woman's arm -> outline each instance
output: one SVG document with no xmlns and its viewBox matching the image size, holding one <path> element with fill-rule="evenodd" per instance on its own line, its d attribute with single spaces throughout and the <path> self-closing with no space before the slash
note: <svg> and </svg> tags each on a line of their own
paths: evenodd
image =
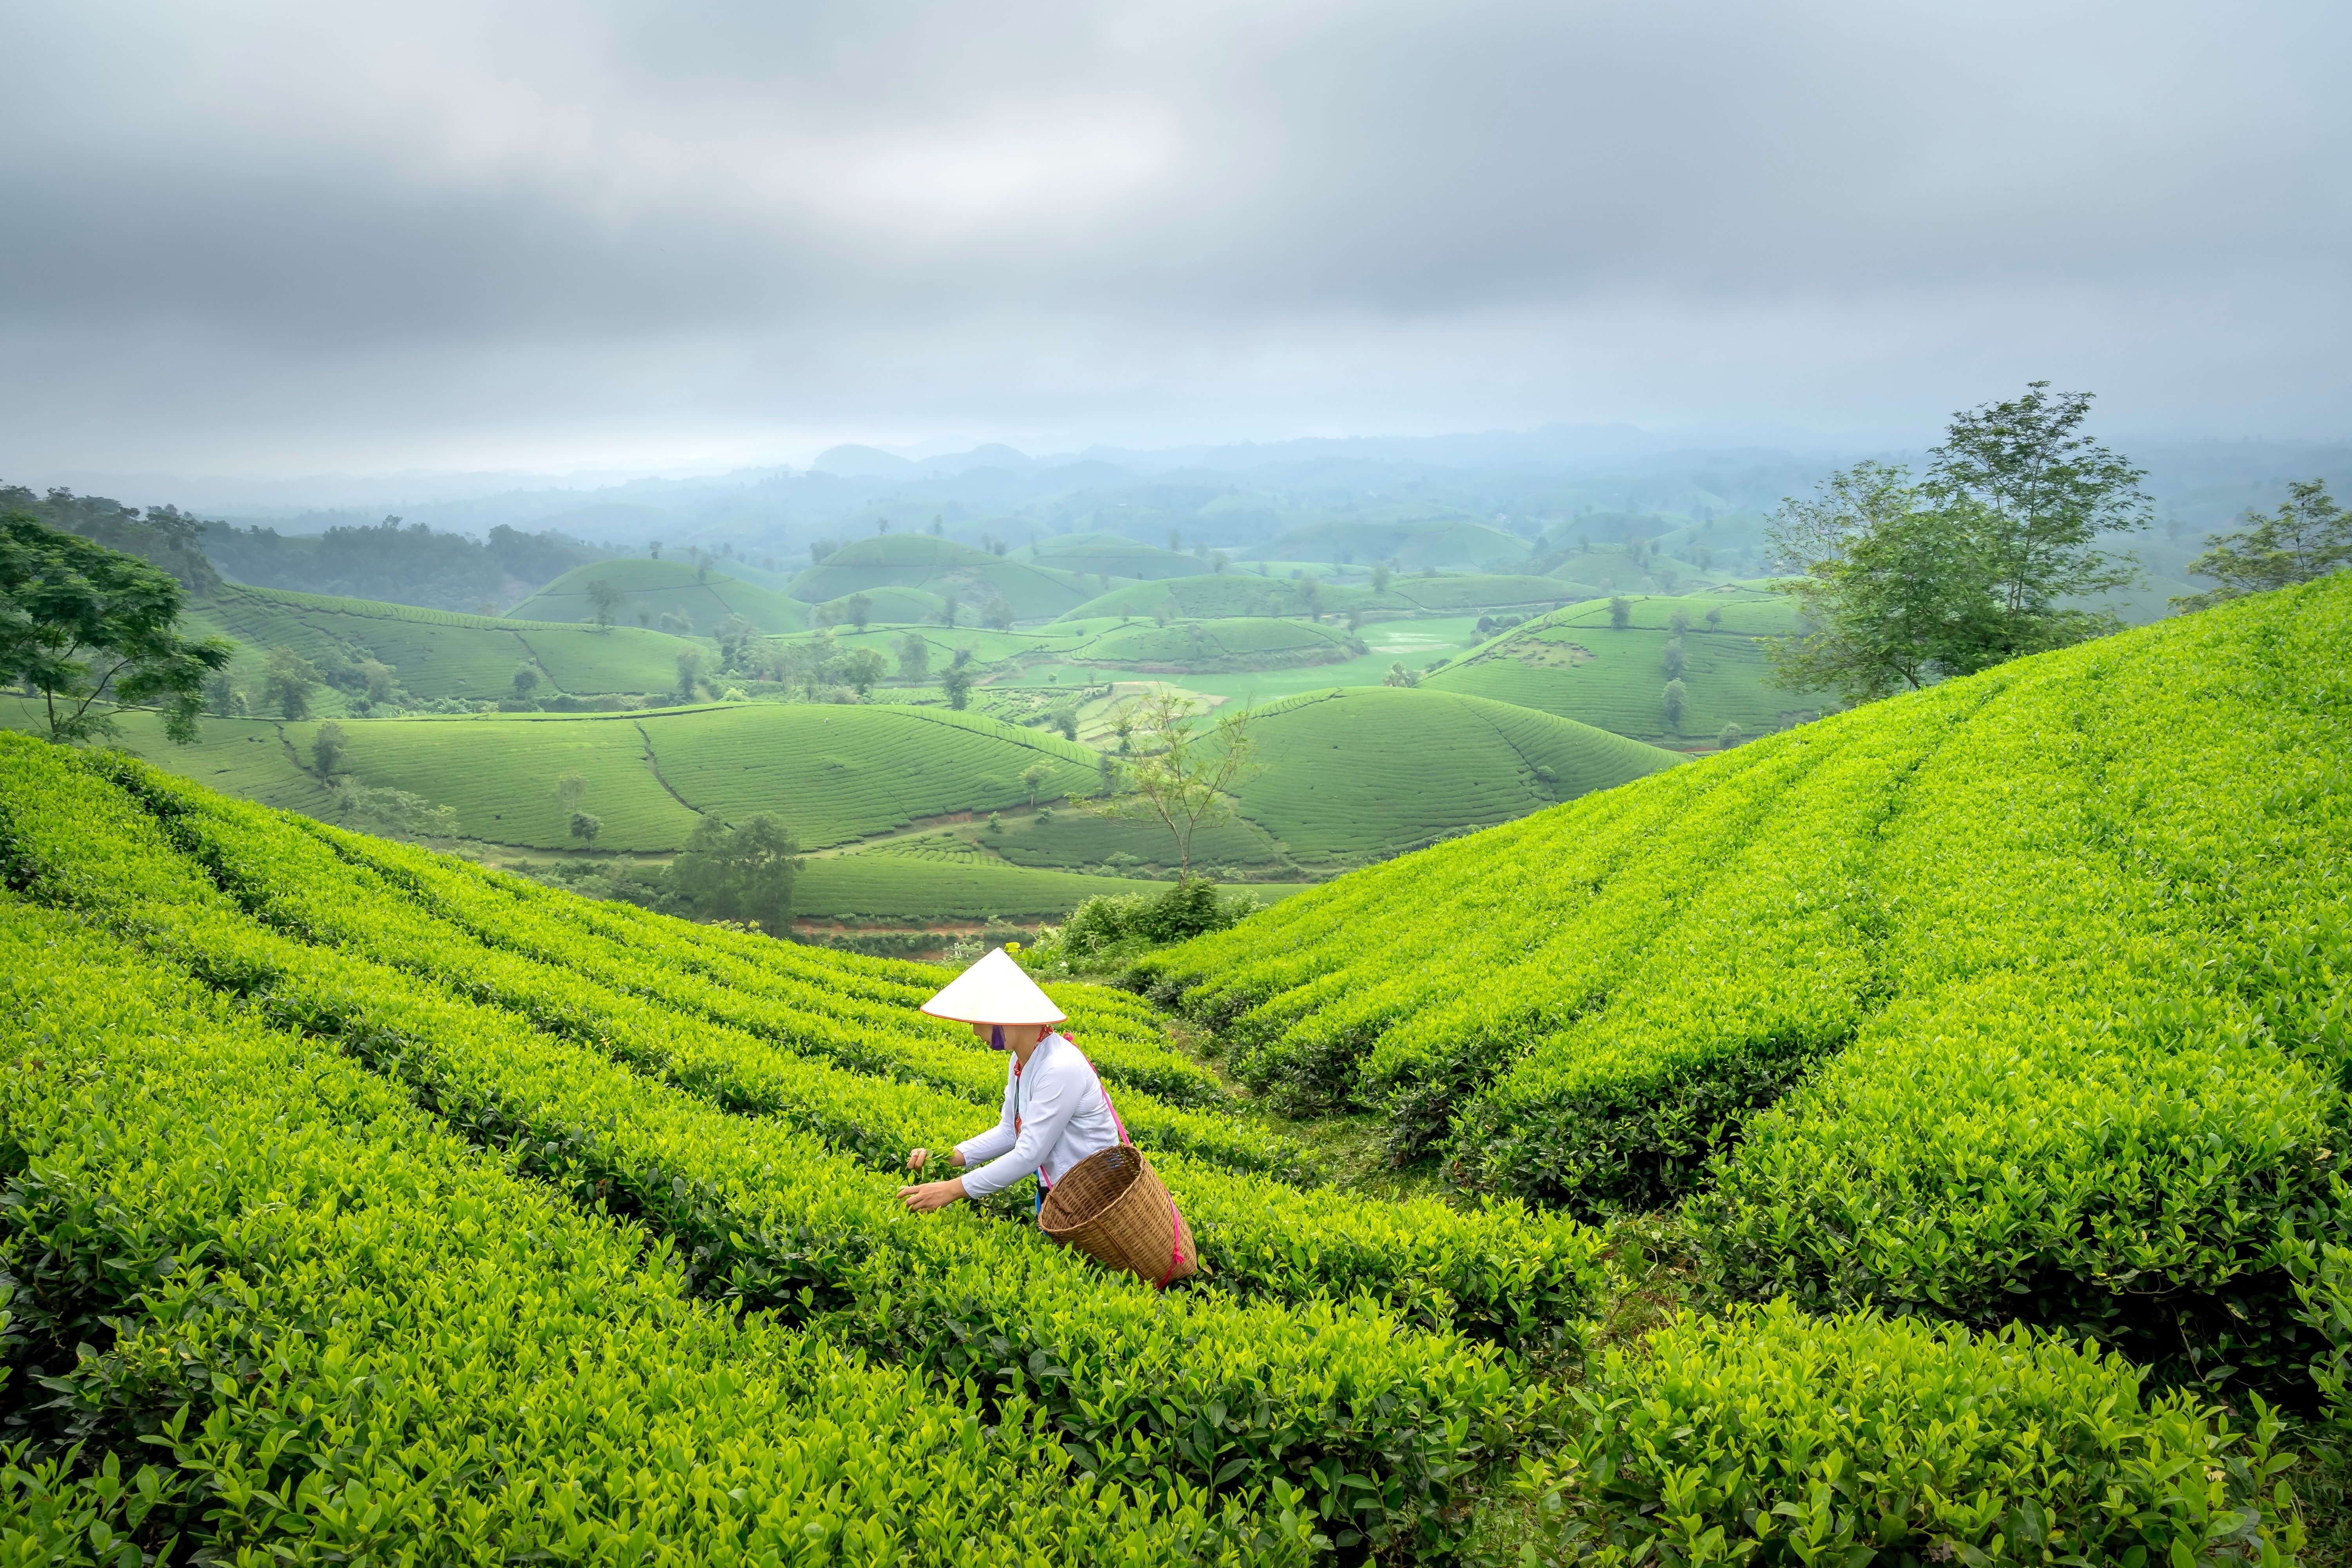
<svg viewBox="0 0 2352 1568">
<path fill-rule="evenodd" d="M 1040 1064 L 1033 1058 L 1032 1073 L 1035 1080 L 1025 1085 L 1021 1129 L 1010 1148 L 961 1179 L 967 1196 L 985 1196 L 1036 1172 L 1046 1154 L 1055 1147 L 1081 1102 L 1081 1088 L 1091 1088 L 1091 1073 L 1081 1076 L 1068 1071 L 1042 1073 L 1034 1071 Z M 962 1146 L 969 1153 L 978 1139 Z"/>
<path fill-rule="evenodd" d="M 1008 1066 L 1007 1084 L 998 1125 L 951 1148 L 946 1155 L 950 1162 L 960 1168 L 994 1158 L 1015 1146 L 1015 1098 L 1013 1075 Z M 918 1212 L 931 1212 L 969 1194 L 961 1178 L 951 1179 L 900 1187 L 899 1194 L 908 1207 Z M 927 1163 L 929 1152 L 920 1148 L 909 1154 L 908 1169 L 919 1172 Z"/>
</svg>

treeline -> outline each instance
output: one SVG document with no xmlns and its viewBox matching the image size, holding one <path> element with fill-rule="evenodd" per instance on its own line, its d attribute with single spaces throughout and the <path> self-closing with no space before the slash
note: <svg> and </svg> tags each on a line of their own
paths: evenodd
<svg viewBox="0 0 2352 1568">
<path fill-rule="evenodd" d="M 394 517 L 371 526 L 341 526 L 314 536 L 285 536 L 268 527 L 239 528 L 219 522 L 203 526 L 202 551 L 228 578 L 258 586 L 378 600 L 491 615 L 520 595 L 581 564 L 608 558 L 612 552 L 551 531 L 530 534 L 502 524 L 492 529 L 483 542 Z"/>
<path fill-rule="evenodd" d="M 241 527 L 201 519 L 168 505 L 143 509 L 58 487 L 39 493 L 26 487 L 0 484 L 0 513 L 17 513 L 139 558 L 167 571 L 199 597 L 217 588 L 223 577 L 257 586 L 376 600 L 464 612 L 490 613 L 575 566 L 611 557 L 612 552 L 552 531 L 530 533 L 499 524 L 482 541 L 387 516 L 379 525 L 334 527 L 316 536 L 281 535 L 267 526 Z"/>
</svg>

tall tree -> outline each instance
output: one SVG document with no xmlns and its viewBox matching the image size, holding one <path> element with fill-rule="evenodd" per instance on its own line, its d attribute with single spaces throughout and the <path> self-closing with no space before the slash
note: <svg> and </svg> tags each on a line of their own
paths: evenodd
<svg viewBox="0 0 2352 1568">
<path fill-rule="evenodd" d="M 1996 662 L 2005 624 L 1994 565 L 1975 532 L 1933 506 L 1901 467 L 1865 462 L 1826 479 L 1813 499 L 1784 501 L 1768 537 L 1785 567 L 1799 574 L 1776 580 L 1772 587 L 1797 599 L 1806 627 L 1797 635 L 1766 640 L 1765 653 L 1775 681 L 1794 690 L 1834 690 L 1850 702 L 1869 700 Z"/>
<path fill-rule="evenodd" d="M 2151 504 L 2138 485 L 2145 473 L 2081 432 L 2094 395 L 2048 392 L 2049 382 L 2032 382 L 2023 396 L 1956 414 L 1923 485 L 1928 499 L 1948 509 L 1969 502 L 1970 521 L 1990 563 L 2003 610 L 2011 617 L 2048 617 L 2061 597 L 2105 592 L 2137 581 L 2137 562 L 2095 549 L 2102 533 L 2144 530 L 2151 519 Z"/>
<path fill-rule="evenodd" d="M 207 679 L 226 666 L 234 646 L 219 639 L 187 639 L 177 631 L 183 588 L 172 574 L 129 554 L 44 525 L 25 512 L 0 514 L 0 678 L 23 685 L 42 698 L 49 737 L 60 742 L 102 738 L 114 732 L 111 714 L 98 704 L 156 706 L 163 714 L 166 735 L 178 744 L 194 742 Z"/>
<path fill-rule="evenodd" d="M 266 700 L 289 721 L 300 721 L 310 715 L 311 697 L 323 680 L 318 668 L 290 647 L 279 646 L 269 648 L 265 664 L 263 687 Z"/>
<path fill-rule="evenodd" d="M 623 599 L 622 592 L 611 582 L 601 576 L 589 581 L 586 591 L 591 607 L 592 618 L 600 630 L 609 630 L 614 620 Z"/>
<path fill-rule="evenodd" d="M 898 657 L 898 670 L 901 679 L 919 682 L 929 678 L 929 644 L 919 633 L 910 631 L 902 635 L 896 640 L 895 647 Z"/>
<path fill-rule="evenodd" d="M 1246 713 L 1234 711 L 1218 720 L 1205 735 L 1196 729 L 1199 712 L 1190 700 L 1161 689 L 1135 700 L 1126 709 L 1130 732 L 1139 741 L 1139 755 L 1122 770 L 1127 791 L 1092 807 L 1099 814 L 1157 821 L 1171 834 L 1180 860 L 1180 882 L 1189 879 L 1192 844 L 1199 828 L 1224 820 L 1232 815 L 1231 791 L 1257 771 Z"/>
<path fill-rule="evenodd" d="M 771 816 L 763 812 L 730 829 L 710 816 L 701 818 L 670 868 L 668 878 L 673 894 L 702 918 L 751 920 L 773 935 L 782 935 L 789 922 L 793 887 L 801 864 L 798 844 L 790 831 Z"/>
<path fill-rule="evenodd" d="M 2290 499 L 2268 518 L 2248 512 L 2242 520 L 2248 526 L 2226 534 L 2207 537 L 2208 550 L 2189 565 L 2189 573 L 2216 581 L 2220 586 L 2201 594 L 2173 598 L 2172 606 L 2183 610 L 2201 609 L 2232 598 L 2308 582 L 2352 566 L 2352 516 L 2332 500 L 2322 479 L 2291 482 Z"/>
</svg>

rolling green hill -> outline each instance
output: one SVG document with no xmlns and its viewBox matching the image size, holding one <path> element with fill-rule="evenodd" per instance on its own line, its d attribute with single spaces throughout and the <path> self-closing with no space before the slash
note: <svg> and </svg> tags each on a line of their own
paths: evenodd
<svg viewBox="0 0 2352 1568">
<path fill-rule="evenodd" d="M 323 667 L 376 658 L 394 669 L 398 685 L 417 698 L 489 700 L 510 696 L 517 665 L 534 662 L 554 691 L 574 695 L 659 692 L 675 684 L 677 653 L 690 645 L 668 635 L 623 625 L 605 631 L 510 617 L 496 618 L 383 603 L 226 584 L 191 607 L 190 626 L 227 636 L 241 645 L 231 673 L 243 685 L 257 688 L 262 662 L 269 647 L 287 646 Z"/>
<path fill-rule="evenodd" d="M 1532 549 L 1527 542 L 1481 522 L 1460 520 L 1429 522 L 1329 521 L 1289 530 L 1258 549 L 1244 552 L 1242 558 L 1361 564 L 1388 562 L 1410 572 L 1426 566 L 1507 573 L 1528 560 Z"/>
<path fill-rule="evenodd" d="M 492 844 L 548 850 L 572 847 L 569 806 L 556 794 L 557 779 L 576 773 L 586 784 L 582 807 L 601 818 L 600 849 L 661 853 L 677 848 L 705 812 L 732 822 L 763 810 L 780 817 L 812 848 L 890 831 L 923 816 L 1010 807 L 1029 798 L 1020 775 L 1038 762 L 1049 767 L 1048 795 L 1091 789 L 1097 777 L 1094 753 L 1047 732 L 934 708 L 760 703 L 651 710 L 632 713 L 340 721 L 347 740 L 342 771 L 362 785 L 400 789 L 457 810 L 460 835 Z M 206 720 L 197 746 L 170 746 L 152 713 L 121 714 L 125 747 L 162 766 L 248 797 L 310 811 L 326 796 L 308 767 L 316 723 Z M 9 728 L 33 730 L 38 718 L 24 699 L 0 699 Z"/>
<path fill-rule="evenodd" d="M 1290 699 L 1255 711 L 1251 721 L 1261 772 L 1237 791 L 1239 815 L 1276 839 L 1295 860 L 1309 865 L 1382 857 L 1466 827 L 1503 822 L 1590 791 L 1603 790 L 1674 764 L 1674 754 L 1580 724 L 1486 700 L 1413 688 L 1347 688 Z"/>
<path fill-rule="evenodd" d="M 1634 737 L 1666 742 L 1714 740 L 1730 723 L 1750 737 L 1778 731 L 1836 705 L 1832 695 L 1794 693 L 1769 684 L 1757 635 L 1793 629 L 1794 611 L 1787 600 L 1743 589 L 1677 598 L 1633 598 L 1630 626 L 1613 629 L 1606 600 L 1578 605 L 1525 623 L 1424 679 L 1428 688 L 1514 703 Z M 1668 618 L 1679 611 L 1689 622 L 1681 642 L 1685 704 L 1680 723 L 1669 724 L 1664 702 L 1673 633 Z"/>
<path fill-rule="evenodd" d="M 587 586 L 591 581 L 606 581 L 625 595 L 615 618 L 621 626 L 657 624 L 666 614 L 683 616 L 696 635 L 709 637 L 731 616 L 740 616 L 763 633 L 777 634 L 807 628 L 811 621 L 807 606 L 780 594 L 726 574 L 716 566 L 706 571 L 684 562 L 624 558 L 575 568 L 545 585 L 509 613 L 509 618 L 545 622 L 581 623 L 593 619 Z"/>
<path fill-rule="evenodd" d="M 1164 582 L 1121 584 L 1085 601 L 1063 616 L 1067 620 L 1118 616 L 1218 619 L 1244 617 L 1304 616 L 1308 608 L 1303 579 L 1263 575 L 1238 569 Z M 1387 590 L 1377 593 L 1361 584 L 1318 584 L 1319 605 L 1326 613 L 1451 614 L 1485 609 L 1526 609 L 1558 605 L 1571 591 L 1563 583 L 1545 577 L 1464 574 L 1449 575 L 1394 577 Z"/>
<path fill-rule="evenodd" d="M 793 596 L 814 605 L 891 587 L 918 589 L 942 598 L 951 595 L 960 599 L 964 618 L 976 618 L 991 597 L 1002 595 L 1020 620 L 1050 619 L 1069 610 L 1087 598 L 1088 589 L 1076 573 L 993 554 L 942 538 L 920 534 L 887 534 L 855 542 L 793 579 Z"/>
<path fill-rule="evenodd" d="M 865 595 L 869 623 L 886 625 L 944 626 L 945 600 L 941 595 L 920 589 L 895 586 L 861 590 Z M 848 625 L 852 620 L 851 594 L 816 605 L 814 618 L 818 625 Z M 968 608 L 959 614 L 959 623 L 968 624 L 975 617 Z"/>
<path fill-rule="evenodd" d="M 1105 665 L 1122 668 L 1202 671 L 1263 669 L 1326 664 L 1355 658 L 1360 650 L 1343 628 L 1325 624 L 1261 617 L 1187 621 L 1163 626 L 1144 623 L 1107 630 L 1068 649 L 1055 649 L 1055 657 L 1077 665 Z"/>
<path fill-rule="evenodd" d="M 2341 1023 L 2352 953 L 2352 574 L 2012 664 L 1871 706 L 1340 879 L 1140 965 L 1130 980 L 1180 992 L 1194 1019 L 1230 1031 L 1245 1078 L 1297 1103 L 1378 1107 L 1402 1155 L 1432 1152 L 1465 1186 L 1592 1210 L 1683 1204 L 1695 1258 L 1716 1290 L 1832 1312 L 1864 1305 L 1996 1329 L 2016 1319 L 2116 1348 L 2176 1377 L 2307 1404 L 2352 1335 L 2297 1295 L 2348 1305 L 2341 1255 L 2289 1237 L 2341 1237 L 2352 1164 L 2352 1043 Z"/>
<path fill-rule="evenodd" d="M 1116 534 L 1093 532 L 1055 536 L 1013 552 L 1014 557 L 1090 577 L 1102 576 L 1150 581 L 1201 574 L 1211 570 L 1208 563 L 1192 555 L 1171 552 Z"/>
</svg>

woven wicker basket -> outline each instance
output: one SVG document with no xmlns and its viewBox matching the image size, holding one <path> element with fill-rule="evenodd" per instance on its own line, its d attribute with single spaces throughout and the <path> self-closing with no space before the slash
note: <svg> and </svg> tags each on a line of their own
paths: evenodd
<svg viewBox="0 0 2352 1568">
<path fill-rule="evenodd" d="M 1192 1234 L 1163 1183 L 1139 1149 L 1124 1142 L 1091 1154 L 1066 1173 L 1049 1191 L 1040 1215 L 1040 1226 L 1049 1237 L 1161 1289 L 1195 1272 L 1198 1261 Z"/>
</svg>

